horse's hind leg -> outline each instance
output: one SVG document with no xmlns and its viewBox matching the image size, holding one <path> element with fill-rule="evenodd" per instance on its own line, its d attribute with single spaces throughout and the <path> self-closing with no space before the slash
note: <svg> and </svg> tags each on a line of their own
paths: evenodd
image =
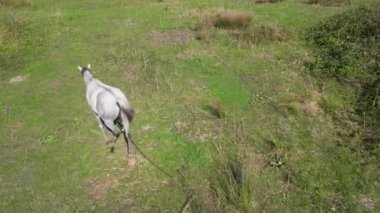
<svg viewBox="0 0 380 213">
<path fill-rule="evenodd" d="M 125 138 L 125 141 L 127 145 L 127 158 L 131 153 L 131 134 L 128 132 L 124 131 L 123 133 Z"/>
<path fill-rule="evenodd" d="M 116 143 L 117 138 L 118 139 L 120 135 L 120 131 L 116 125 L 115 125 L 113 121 L 109 120 L 102 120 L 104 125 L 113 135 L 113 137 L 111 141 L 112 145 L 111 148 L 111 152 L 113 152 L 115 143 Z"/>
<path fill-rule="evenodd" d="M 131 153 L 131 143 L 132 143 L 130 131 L 130 125 L 127 115 L 123 113 L 121 116 L 122 116 L 123 126 L 122 124 L 123 128 L 122 130 L 124 135 L 125 141 L 127 145 L 127 158 Z"/>
</svg>

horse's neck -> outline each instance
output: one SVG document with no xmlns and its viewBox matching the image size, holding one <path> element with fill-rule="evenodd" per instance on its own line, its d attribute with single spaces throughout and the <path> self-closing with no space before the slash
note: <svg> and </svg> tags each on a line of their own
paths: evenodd
<svg viewBox="0 0 380 213">
<path fill-rule="evenodd" d="M 103 90 L 114 91 L 116 88 L 110 86 L 101 82 L 101 81 L 97 79 L 90 73 L 85 73 L 85 75 L 83 76 L 87 89 L 87 90 L 90 94 L 92 91 L 101 89 Z"/>
<path fill-rule="evenodd" d="M 95 80 L 94 76 L 90 73 L 89 72 L 85 72 L 83 76 L 84 81 L 87 86 L 91 81 Z"/>
</svg>

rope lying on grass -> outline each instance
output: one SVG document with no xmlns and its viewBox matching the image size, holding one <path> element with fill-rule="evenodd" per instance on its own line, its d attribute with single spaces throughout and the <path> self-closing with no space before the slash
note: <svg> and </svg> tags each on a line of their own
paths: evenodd
<svg viewBox="0 0 380 213">
<path fill-rule="evenodd" d="M 136 148 L 143 156 L 146 160 L 147 160 L 155 167 L 161 172 L 167 176 L 171 178 L 175 176 L 170 174 L 169 173 L 155 163 L 148 157 L 147 156 L 139 147 L 135 142 L 134 144 L 134 142 L 131 138 L 131 142 Z"/>
</svg>

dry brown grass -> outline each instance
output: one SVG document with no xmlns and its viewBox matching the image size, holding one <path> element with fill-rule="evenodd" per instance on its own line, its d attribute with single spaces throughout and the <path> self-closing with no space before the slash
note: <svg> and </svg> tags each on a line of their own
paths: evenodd
<svg viewBox="0 0 380 213">
<path fill-rule="evenodd" d="M 111 190 L 119 185 L 120 183 L 117 178 L 110 177 L 106 179 L 103 179 L 99 177 L 92 177 L 85 179 L 81 185 L 87 191 L 89 196 L 95 200 L 98 201 L 104 201 L 107 197 L 107 192 Z"/>
<path fill-rule="evenodd" d="M 319 101 L 320 102 L 322 97 L 320 93 L 311 93 L 309 97 L 305 98 L 297 97 L 290 97 L 289 99 L 276 104 L 276 108 L 280 111 L 286 114 L 296 114 L 300 112 L 308 116 L 319 117 L 320 117 L 323 112 L 319 105 Z"/>
<path fill-rule="evenodd" d="M 154 31 L 151 36 L 151 39 L 156 43 L 164 45 L 181 45 L 185 44 L 190 41 L 194 38 L 194 32 L 188 29 L 174 29 L 176 30 L 160 31 Z"/>
<path fill-rule="evenodd" d="M 312 4 L 318 4 L 328 6 L 337 6 L 342 4 L 346 2 L 349 3 L 350 3 L 350 0 L 308 0 L 307 3 Z"/>
<path fill-rule="evenodd" d="M 245 44 L 257 44 L 267 42 L 280 41 L 284 41 L 288 39 L 288 35 L 284 29 L 269 25 L 259 25 L 247 29 L 240 33 L 239 36 L 239 41 L 243 42 Z"/>
<path fill-rule="evenodd" d="M 247 29 L 250 25 L 253 19 L 253 15 L 247 12 L 232 12 L 224 10 L 218 13 L 213 13 L 207 12 L 201 15 L 201 17 L 198 22 L 193 29 L 196 31 L 195 37 L 199 40 L 205 40 L 209 39 L 216 28 L 223 29 L 239 29 L 237 30 Z"/>
<path fill-rule="evenodd" d="M 249 27 L 253 19 L 253 15 L 251 13 L 245 12 L 236 12 L 222 11 L 217 14 L 216 17 L 214 25 L 215 27 L 229 29 L 245 29 Z"/>
<path fill-rule="evenodd" d="M 256 0 L 255 3 L 276 3 L 286 1 L 284 0 Z"/>
<path fill-rule="evenodd" d="M 204 13 L 199 20 L 201 20 L 195 25 L 194 30 L 196 31 L 195 35 L 196 39 L 201 40 L 207 40 L 213 37 L 216 33 L 220 33 L 228 35 L 232 35 L 236 37 L 240 45 L 249 45 L 267 42 L 280 41 L 284 41 L 288 39 L 288 35 L 286 31 L 282 28 L 277 27 L 269 25 L 258 25 L 250 26 L 253 19 L 253 15 L 249 13 L 245 12 L 230 12 L 225 10 L 216 14 L 208 13 Z"/>
<path fill-rule="evenodd" d="M 220 101 L 212 101 L 214 102 L 210 105 L 206 106 L 207 110 L 216 117 L 219 118 L 225 118 L 226 114 Z"/>
<path fill-rule="evenodd" d="M 32 0 L 0 0 L 0 9 L 12 8 L 25 7 L 31 7 L 32 5 Z"/>
<path fill-rule="evenodd" d="M 214 26 L 215 21 L 215 17 L 210 13 L 206 13 L 204 14 L 203 14 L 199 21 L 196 25 L 194 29 L 196 32 L 195 38 L 199 40 L 203 40 L 209 37 L 211 31 Z"/>
</svg>

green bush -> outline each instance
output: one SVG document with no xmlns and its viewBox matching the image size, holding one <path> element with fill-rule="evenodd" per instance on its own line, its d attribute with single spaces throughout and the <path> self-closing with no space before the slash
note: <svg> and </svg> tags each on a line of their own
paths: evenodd
<svg viewBox="0 0 380 213">
<path fill-rule="evenodd" d="M 306 33 L 306 38 L 313 46 L 318 55 L 317 65 L 326 75 L 336 77 L 341 79 L 351 77 L 354 71 L 361 72 L 361 74 L 372 75 L 379 71 L 380 59 L 379 47 L 380 41 L 380 4 L 377 4 L 372 7 L 362 7 L 337 15 L 331 17 L 325 21 L 315 26 L 308 29 Z M 358 63 L 360 68 L 358 69 L 353 69 Z"/>
<path fill-rule="evenodd" d="M 380 141 L 380 135 L 378 129 L 380 129 L 380 123 L 379 119 L 380 113 L 380 48 L 380 3 L 367 6 L 363 6 L 331 17 L 315 26 L 308 29 L 306 33 L 306 39 L 312 46 L 316 54 L 316 58 L 312 67 L 314 74 L 320 77 L 332 77 L 337 79 L 341 82 L 345 82 L 349 86 L 353 86 L 359 93 L 356 104 L 356 111 L 359 116 L 358 123 L 362 123 L 362 129 L 364 137 L 362 141 L 371 141 L 372 146 Z"/>
</svg>

